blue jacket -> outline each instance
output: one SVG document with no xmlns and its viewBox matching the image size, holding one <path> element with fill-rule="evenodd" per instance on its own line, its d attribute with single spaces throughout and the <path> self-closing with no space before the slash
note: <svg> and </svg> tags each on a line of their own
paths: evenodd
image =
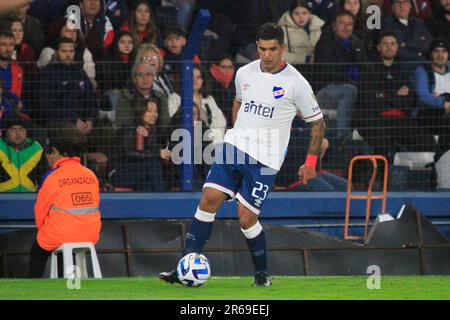
<svg viewBox="0 0 450 320">
<path fill-rule="evenodd" d="M 424 21 L 415 17 L 410 17 L 408 20 L 408 26 L 403 25 L 394 15 L 385 18 L 382 22 L 382 30 L 388 30 L 392 31 L 396 34 L 399 43 L 398 58 L 403 61 L 424 61 L 427 55 L 430 43 L 433 39 L 431 35 L 428 31 Z"/>
<path fill-rule="evenodd" d="M 417 67 L 414 73 L 414 77 L 415 91 L 418 97 L 421 106 L 436 108 L 443 108 L 444 106 L 445 99 L 442 95 L 437 97 L 433 95 L 434 90 L 435 86 L 435 80 L 433 71 L 430 64 L 424 64 L 418 67 Z M 450 65 L 447 65 L 446 69 L 446 73 L 450 73 Z"/>
<path fill-rule="evenodd" d="M 39 86 L 38 95 L 39 106 L 38 110 L 39 120 L 47 121 L 50 120 L 68 120 L 75 123 L 78 118 L 85 121 L 88 120 L 95 122 L 98 115 L 98 107 L 96 99 L 96 95 L 90 80 L 84 70 L 75 64 L 68 65 L 58 62 L 53 61 L 43 69 L 39 76 Z"/>
</svg>

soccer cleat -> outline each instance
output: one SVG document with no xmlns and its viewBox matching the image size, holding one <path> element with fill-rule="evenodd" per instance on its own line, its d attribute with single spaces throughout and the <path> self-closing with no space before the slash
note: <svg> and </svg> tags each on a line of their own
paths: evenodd
<svg viewBox="0 0 450 320">
<path fill-rule="evenodd" d="M 171 284 L 176 283 L 181 284 L 180 280 L 178 278 L 177 271 L 175 270 L 173 270 L 169 272 L 162 272 L 159 274 L 159 278 L 164 281 Z"/>
<path fill-rule="evenodd" d="M 267 273 L 261 272 L 255 274 L 255 281 L 253 285 L 255 287 L 261 287 L 263 286 L 268 287 L 272 285 L 272 280 L 270 276 Z"/>
</svg>

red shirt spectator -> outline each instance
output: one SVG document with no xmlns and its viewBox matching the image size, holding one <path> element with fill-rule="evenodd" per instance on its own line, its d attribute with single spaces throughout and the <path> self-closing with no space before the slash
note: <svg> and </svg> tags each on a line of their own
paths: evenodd
<svg viewBox="0 0 450 320">
<path fill-rule="evenodd" d="M 14 34 L 9 30 L 2 30 L 0 33 L 0 75 L 3 80 L 5 90 L 13 93 L 20 98 L 22 95 L 23 75 L 23 71 L 21 67 L 11 59 L 14 52 L 15 40 Z"/>
<path fill-rule="evenodd" d="M 18 18 L 13 18 L 9 20 L 9 26 L 15 37 L 15 49 L 12 58 L 20 65 L 28 79 L 34 79 L 37 69 L 36 68 L 36 63 L 37 57 L 34 49 L 26 43 L 24 41 L 24 29 L 23 22 Z"/>
</svg>

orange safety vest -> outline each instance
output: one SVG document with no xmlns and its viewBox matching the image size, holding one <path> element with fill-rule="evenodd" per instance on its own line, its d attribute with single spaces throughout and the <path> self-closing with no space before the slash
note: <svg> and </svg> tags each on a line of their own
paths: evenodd
<svg viewBox="0 0 450 320">
<path fill-rule="evenodd" d="M 65 243 L 72 242 L 91 242 L 95 244 L 98 241 L 101 227 L 99 206 L 100 202 L 99 187 L 99 183 L 97 178 L 93 172 L 80 164 L 80 158 L 76 157 L 65 157 L 56 162 L 51 169 L 45 176 L 43 181 L 39 189 L 35 205 L 35 221 L 38 229 L 37 242 L 44 250 L 51 251 Z"/>
</svg>

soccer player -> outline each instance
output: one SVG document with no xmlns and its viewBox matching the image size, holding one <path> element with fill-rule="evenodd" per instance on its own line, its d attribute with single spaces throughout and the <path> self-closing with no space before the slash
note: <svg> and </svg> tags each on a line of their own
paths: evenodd
<svg viewBox="0 0 450 320">
<path fill-rule="evenodd" d="M 203 187 L 203 191 L 198 208 L 188 232 L 183 255 L 193 252 L 200 253 L 205 243 L 210 237 L 216 212 L 224 201 L 235 197 L 238 201 L 238 215 L 241 229 L 246 239 L 255 267 L 255 286 L 270 286 L 272 281 L 268 273 L 265 235 L 258 218 L 262 206 L 282 164 L 289 141 L 292 119 L 300 113 L 305 121 L 311 124 L 311 134 L 308 152 L 305 163 L 299 168 L 298 173 L 304 184 L 315 177 L 315 168 L 325 129 L 323 116 L 309 84 L 294 67 L 282 60 L 282 56 L 285 49 L 284 36 L 282 28 L 272 23 L 266 23 L 259 30 L 256 43 L 260 59 L 250 63 L 238 70 L 235 81 L 236 89 L 236 97 L 233 103 L 233 113 L 234 127 L 224 136 L 223 153 L 218 153 Z M 171 283 L 179 283 L 176 270 L 163 272 L 159 275 L 162 280 Z"/>
</svg>

